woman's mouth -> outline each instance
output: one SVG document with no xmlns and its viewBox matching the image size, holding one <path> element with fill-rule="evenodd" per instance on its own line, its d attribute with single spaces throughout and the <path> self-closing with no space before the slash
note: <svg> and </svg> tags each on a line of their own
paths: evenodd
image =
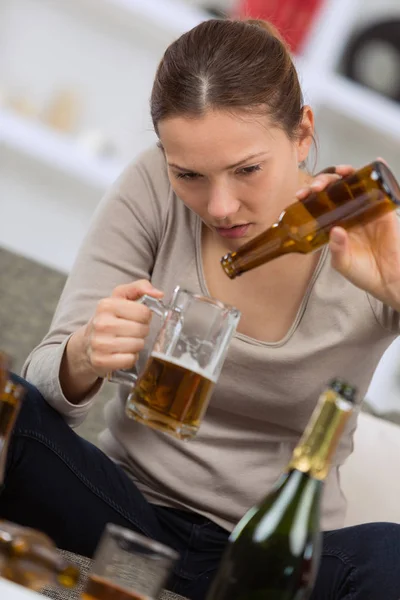
<svg viewBox="0 0 400 600">
<path fill-rule="evenodd" d="M 244 236 L 247 232 L 251 224 L 247 223 L 248 224 L 242 224 L 229 227 L 216 227 L 215 229 L 217 233 L 223 237 L 228 238 L 239 238 Z"/>
</svg>

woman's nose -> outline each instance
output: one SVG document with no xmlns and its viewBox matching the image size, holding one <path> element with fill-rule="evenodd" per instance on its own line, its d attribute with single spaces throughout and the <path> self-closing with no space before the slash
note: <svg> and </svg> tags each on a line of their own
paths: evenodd
<svg viewBox="0 0 400 600">
<path fill-rule="evenodd" d="M 234 198 L 230 192 L 227 190 L 218 189 L 220 190 L 214 190 L 209 200 L 208 205 L 208 212 L 210 216 L 216 220 L 222 220 L 229 216 L 234 214 L 239 210 L 240 202 Z"/>
</svg>

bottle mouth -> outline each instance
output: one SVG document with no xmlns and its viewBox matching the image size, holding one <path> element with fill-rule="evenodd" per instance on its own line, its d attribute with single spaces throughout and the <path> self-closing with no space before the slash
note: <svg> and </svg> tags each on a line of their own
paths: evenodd
<svg viewBox="0 0 400 600">
<path fill-rule="evenodd" d="M 233 257 L 235 253 L 228 253 L 221 258 L 220 263 L 225 273 L 230 279 L 234 279 L 238 274 L 234 266 L 233 261 Z"/>
<path fill-rule="evenodd" d="M 329 383 L 329 387 L 339 394 L 341 396 L 350 403 L 355 404 L 358 392 L 357 388 L 351 385 L 345 381 L 339 378 L 335 378 Z"/>
</svg>

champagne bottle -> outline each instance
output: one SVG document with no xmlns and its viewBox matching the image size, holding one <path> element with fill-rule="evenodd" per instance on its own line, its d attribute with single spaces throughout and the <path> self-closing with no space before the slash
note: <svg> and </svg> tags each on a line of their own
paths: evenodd
<svg viewBox="0 0 400 600">
<path fill-rule="evenodd" d="M 286 471 L 278 481 L 274 488 L 259 505 L 250 509 L 240 521 L 231 534 L 218 571 L 206 600 L 304 600 L 310 596 L 319 564 L 321 539 L 319 520 L 320 505 L 323 482 L 328 475 L 330 462 L 345 424 L 354 408 L 355 389 L 335 379 L 321 396 L 304 433 L 294 451 Z"/>
<path fill-rule="evenodd" d="M 221 264 L 226 274 L 232 279 L 241 274 L 288 253 L 310 253 L 317 250 L 329 242 L 329 234 L 332 228 L 337 225 L 347 229 L 357 225 L 363 225 L 400 206 L 400 187 L 388 166 L 382 160 L 376 160 L 353 174 L 330 184 L 325 190 L 311 193 L 308 197 L 292 204 L 282 212 L 277 222 L 234 252 L 226 254 L 221 260 Z"/>
<path fill-rule="evenodd" d="M 41 532 L 6 521 L 0 519 L 0 576 L 28 588 L 39 591 L 48 585 L 71 588 L 77 583 L 79 576 L 79 571 L 74 565 L 70 564 L 59 554 L 55 545 L 48 536 Z M 9 376 L 8 369 L 8 361 L 5 355 L 0 352 L 0 485 L 3 484 L 7 452 L 16 418 L 20 409 L 24 394 L 23 386 L 13 383 Z"/>
</svg>

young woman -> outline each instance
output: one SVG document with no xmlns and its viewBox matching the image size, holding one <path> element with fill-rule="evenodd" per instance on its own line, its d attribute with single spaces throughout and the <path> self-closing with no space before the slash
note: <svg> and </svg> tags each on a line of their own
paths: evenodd
<svg viewBox="0 0 400 600">
<path fill-rule="evenodd" d="M 210 20 L 189 31 L 168 48 L 156 73 L 150 109 L 160 145 L 146 152 L 124 172 L 99 206 L 64 290 L 48 335 L 29 357 L 23 371 L 29 393 L 18 420 L 10 450 L 6 482 L 0 501 L 0 516 L 47 531 L 60 547 L 91 556 L 106 522 L 117 522 L 178 548 L 182 556 L 169 586 L 176 591 L 195 600 L 204 599 L 232 527 L 271 487 L 286 464 L 325 384 L 334 376 L 341 376 L 358 387 L 361 398 L 366 391 L 378 360 L 398 333 L 400 301 L 400 238 L 395 215 L 391 213 L 367 226 L 347 233 L 339 227 L 332 230 L 329 247 L 311 255 L 288 255 L 232 281 L 222 274 L 219 258 L 267 228 L 288 204 L 353 171 L 351 166 L 337 166 L 335 174 L 313 177 L 303 168 L 313 141 L 313 112 L 303 101 L 297 74 L 285 44 L 268 23 Z M 126 418 L 124 408 L 128 389 L 122 385 L 106 408 L 107 428 L 99 438 L 102 451 L 77 436 L 70 428 L 84 420 L 106 375 L 112 370 L 144 365 L 158 326 L 147 307 L 134 301 L 144 294 L 168 298 L 177 284 L 192 291 L 218 298 L 241 309 L 242 317 L 197 439 L 184 443 Z M 312 600 L 398 600 L 400 593 L 400 525 L 380 523 L 342 529 L 345 504 L 339 481 L 339 468 L 352 450 L 353 421 L 343 437 L 326 485 L 322 518 L 324 533 L 323 556 Z"/>
</svg>

